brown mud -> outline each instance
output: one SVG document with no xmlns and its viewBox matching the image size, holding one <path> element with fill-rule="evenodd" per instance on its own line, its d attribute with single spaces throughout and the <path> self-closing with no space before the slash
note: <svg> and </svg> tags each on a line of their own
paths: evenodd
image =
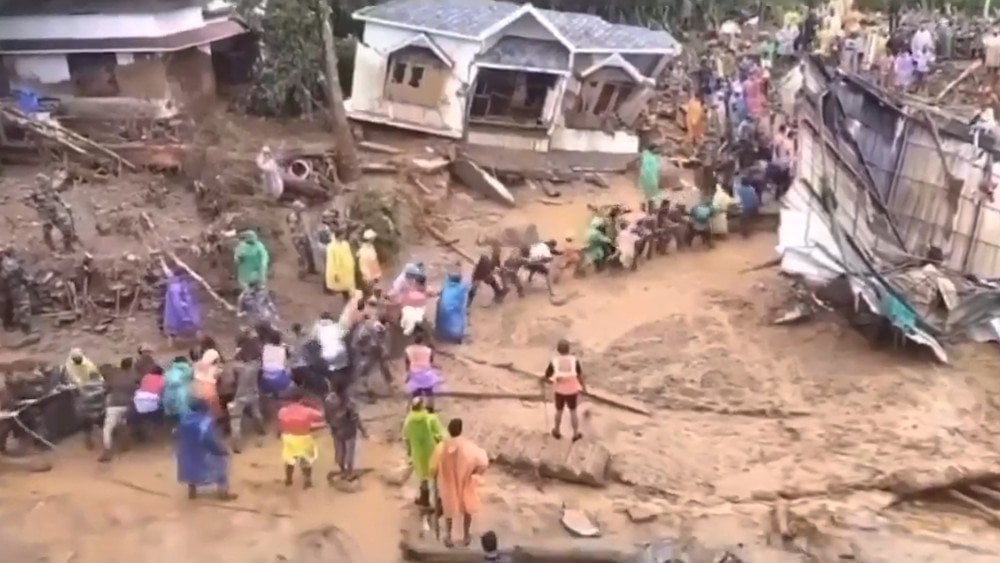
<svg viewBox="0 0 1000 563">
<path fill-rule="evenodd" d="M 595 385 L 643 402 L 653 413 L 648 417 L 585 401 L 583 439 L 601 441 L 612 454 L 610 481 L 603 489 L 573 485 L 494 464 L 482 490 L 485 506 L 473 532 L 496 529 L 508 545 L 518 538 L 571 539 L 557 523 L 562 505 L 581 508 L 594 516 L 608 540 L 636 542 L 671 536 L 708 560 L 714 550 L 737 549 L 750 561 L 812 561 L 821 547 L 865 561 L 996 561 L 1000 556 L 1000 535 L 979 518 L 913 503 L 886 510 L 893 496 L 885 491 L 901 472 L 944 472 L 950 467 L 997 466 L 998 357 L 988 346 L 957 345 L 952 366 L 942 366 L 889 349 L 875 349 L 837 317 L 821 316 L 804 325 L 777 327 L 770 323 L 790 284 L 773 270 L 738 273 L 774 257 L 775 236 L 763 234 L 657 258 L 634 273 L 612 272 L 565 280 L 556 289 L 568 302 L 553 307 L 539 282 L 523 300 L 511 295 L 502 306 L 489 304 L 490 290 L 484 287 L 472 312 L 469 342 L 455 349 L 463 354 L 540 373 L 559 338 L 569 338 L 582 360 L 587 379 Z M 50 456 L 56 467 L 45 474 L 0 473 L 0 533 L 5 559 L 86 563 L 189 560 L 398 562 L 400 529 L 420 530 L 411 507 L 417 484 L 387 485 L 405 453 L 398 434 L 405 408 L 397 401 L 383 400 L 362 410 L 374 437 L 360 444 L 359 465 L 373 469 L 354 493 L 327 486 L 321 476 L 332 466 L 332 445 L 323 433 L 316 488 L 283 487 L 278 443 L 271 434 L 232 459 L 236 510 L 215 507 L 210 498 L 189 502 L 178 484 L 168 439 L 136 447 L 104 466 L 73 437 Z M 519 208 L 508 211 L 458 191 L 439 205 L 459 246 L 475 255 L 477 237 L 496 236 L 503 228 L 536 225 L 543 238 L 579 237 L 588 216 L 585 203 L 636 202 L 629 180 L 620 179 L 608 190 L 585 185 L 561 186 L 560 206 L 539 201 L 546 196 L 519 189 Z M 168 355 L 145 311 L 96 336 L 77 327 L 47 334 L 38 347 L 15 352 L 58 361 L 72 344 L 84 346 L 96 361 L 109 361 L 147 340 Z M 534 401 L 446 399 L 440 407 L 444 417 L 460 416 L 479 426 L 498 422 L 542 435 L 551 428 L 552 404 Z M 275 253 L 274 287 L 281 312 L 288 320 L 311 321 L 319 307 L 337 310 L 338 300 L 321 295 L 317 280 L 298 280 L 290 252 Z M 533 379 L 475 363 L 445 360 L 447 387 L 455 390 L 535 393 L 540 389 Z M 772 504 L 783 496 L 812 539 L 781 547 L 769 533 Z M 433 277 L 458 259 L 437 246 L 414 244 L 404 253 L 427 260 Z M 232 334 L 233 320 L 213 313 L 210 325 L 220 337 Z M 183 233 L 186 218 L 175 211 L 163 223 Z M 89 185 L 74 197 L 111 197 Z M 104 237 L 101 243 L 114 252 L 117 242 Z"/>
</svg>

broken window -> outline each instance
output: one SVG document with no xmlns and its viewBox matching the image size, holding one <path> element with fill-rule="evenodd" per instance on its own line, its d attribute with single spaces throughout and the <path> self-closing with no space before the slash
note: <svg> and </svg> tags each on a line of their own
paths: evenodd
<svg viewBox="0 0 1000 563">
<path fill-rule="evenodd" d="M 421 47 L 408 47 L 392 54 L 390 58 L 390 70 L 385 90 L 386 99 L 393 101 L 429 107 L 439 106 L 444 90 L 444 86 L 450 73 L 448 68 L 431 50 Z"/>
<path fill-rule="evenodd" d="M 582 85 L 573 105 L 567 107 L 565 115 L 567 127 L 586 129 L 606 129 L 610 126 L 617 127 L 619 113 L 625 104 L 634 97 L 637 87 L 634 82 L 621 80 L 625 76 L 609 75 L 603 79 L 589 80 Z"/>
<path fill-rule="evenodd" d="M 497 122 L 532 127 L 544 126 L 544 117 L 545 103 L 557 80 L 557 75 L 544 73 L 523 72 L 486 68 L 480 68 L 476 79 L 474 93 L 469 112 L 470 121 L 487 122 Z"/>
<path fill-rule="evenodd" d="M 96 97 L 108 97 L 120 95 L 115 76 L 115 69 L 117 65 L 117 57 L 115 53 L 69 53 L 67 57 L 70 77 L 73 84 L 75 94 L 79 96 Z"/>
<path fill-rule="evenodd" d="M 420 66 L 411 66 L 410 71 L 410 79 L 408 83 L 410 87 L 419 88 L 422 79 L 424 74 L 424 68 Z"/>
<path fill-rule="evenodd" d="M 398 62 L 393 65 L 392 75 L 391 79 L 393 84 L 402 84 L 405 80 L 407 68 L 407 64 Z"/>
</svg>

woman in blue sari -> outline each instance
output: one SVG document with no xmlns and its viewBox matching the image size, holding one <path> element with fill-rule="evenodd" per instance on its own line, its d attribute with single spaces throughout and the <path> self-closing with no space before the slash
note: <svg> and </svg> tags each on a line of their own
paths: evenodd
<svg viewBox="0 0 1000 563">
<path fill-rule="evenodd" d="M 198 487 L 215 486 L 219 499 L 232 501 L 236 496 L 229 491 L 229 452 L 220 439 L 214 418 L 205 401 L 196 398 L 191 400 L 190 409 L 181 419 L 176 432 L 176 453 L 178 476 L 178 482 L 188 485 L 188 498 L 193 499 L 197 497 Z"/>
</svg>

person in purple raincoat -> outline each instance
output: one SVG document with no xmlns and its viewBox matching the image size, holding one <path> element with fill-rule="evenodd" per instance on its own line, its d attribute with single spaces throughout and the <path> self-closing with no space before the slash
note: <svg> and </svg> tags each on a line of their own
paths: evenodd
<svg viewBox="0 0 1000 563">
<path fill-rule="evenodd" d="M 192 290 L 188 276 L 172 272 L 164 263 L 162 266 L 167 279 L 163 305 L 162 331 L 171 339 L 178 337 L 186 338 L 195 336 L 202 329 L 202 319 L 196 293 Z"/>
</svg>

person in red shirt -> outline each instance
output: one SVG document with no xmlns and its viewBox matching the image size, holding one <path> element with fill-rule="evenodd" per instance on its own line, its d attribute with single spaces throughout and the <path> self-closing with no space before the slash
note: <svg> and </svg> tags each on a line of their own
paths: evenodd
<svg viewBox="0 0 1000 563">
<path fill-rule="evenodd" d="M 311 433 L 314 426 L 325 427 L 325 419 L 323 413 L 317 409 L 304 404 L 302 391 L 297 388 L 292 388 L 285 395 L 287 402 L 278 412 L 278 425 L 282 446 L 282 457 L 285 467 L 285 486 L 292 486 L 295 466 L 301 467 L 305 489 L 312 487 L 312 465 L 318 457 L 318 447 Z"/>
</svg>

